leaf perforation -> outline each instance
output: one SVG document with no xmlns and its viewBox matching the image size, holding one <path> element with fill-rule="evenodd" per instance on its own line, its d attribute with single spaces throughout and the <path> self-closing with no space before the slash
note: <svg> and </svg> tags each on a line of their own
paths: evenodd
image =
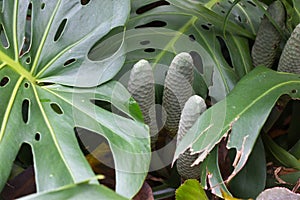
<svg viewBox="0 0 300 200">
<path fill-rule="evenodd" d="M 36 141 L 40 141 L 41 139 L 41 133 L 37 132 L 35 135 L 35 137 L 34 137 Z"/>
<path fill-rule="evenodd" d="M 71 102 L 66 99 L 62 96 L 56 93 L 50 89 L 46 88 L 42 88 L 44 89 L 48 91 L 48 92 L 64 101 L 64 102 L 68 104 L 79 111 L 83 113 L 92 118 L 96 117 L 94 116 L 93 116 L 86 112 L 79 106 L 78 105 Z M 102 127 L 110 131 L 110 132 L 114 132 L 110 128 L 102 124 L 101 123 L 101 127 Z M 130 143 L 130 140 L 125 138 L 122 138 L 128 143 Z M 97 107 L 103 111 L 107 112 L 109 112 L 104 109 L 100 107 Z M 95 104 L 94 104 L 90 101 L 89 101 L 91 104 L 95 106 Z M 83 126 L 82 128 L 84 128 Z M 113 145 L 112 143 L 111 145 Z"/>
<path fill-rule="evenodd" d="M 36 56 L 33 62 L 33 64 L 30 73 L 33 74 L 37 66 L 44 46 L 48 35 L 52 24 L 56 15 L 57 12 L 61 3 L 61 0 L 58 0 L 55 8 L 50 18 L 45 30 L 41 42 L 40 40 L 40 44 L 36 53 Z"/>
<path fill-rule="evenodd" d="M 173 37 L 172 40 L 170 40 L 164 49 L 171 49 L 172 46 L 173 48 L 173 44 L 175 44 L 178 39 L 185 33 L 186 29 L 192 25 L 193 24 L 194 24 L 197 19 L 197 17 L 193 16 L 183 27 L 179 29 L 176 35 L 176 37 Z M 163 59 L 162 58 L 166 53 L 166 51 L 161 51 L 159 55 L 156 58 L 154 62 L 153 69 L 155 69 L 157 63 L 159 63 L 159 60 Z"/>
<path fill-rule="evenodd" d="M 9 77 L 5 76 L 1 79 L 0 83 L 0 87 L 4 87 L 8 84 L 10 80 Z"/>
<path fill-rule="evenodd" d="M 58 28 L 54 37 L 54 42 L 57 42 L 61 37 L 62 36 L 65 29 L 67 25 L 68 19 L 66 18 L 64 18 L 61 22 Z"/>
<path fill-rule="evenodd" d="M 54 144 L 57 148 L 57 150 L 65 165 L 68 170 L 69 173 L 72 178 L 73 182 L 76 180 L 74 176 L 71 172 L 72 171 L 70 167 L 66 161 L 66 158 L 65 160 L 64 155 L 60 146 L 57 138 L 51 124 L 43 107 L 39 98 L 39 96 L 37 90 L 35 86 L 33 86 L 33 92 L 37 103 L 42 115 L 42 119 L 43 118 L 46 125 L 53 140 Z"/>
<path fill-rule="evenodd" d="M 26 99 L 23 100 L 22 105 L 22 118 L 24 123 L 27 124 L 29 119 L 30 111 L 30 100 L 26 98 Z"/>
<path fill-rule="evenodd" d="M 207 49 L 210 53 L 212 59 L 215 63 L 218 70 L 219 70 L 222 81 L 223 82 L 227 93 L 231 92 L 230 91 L 230 88 L 227 81 L 226 80 L 224 76 L 224 73 L 220 73 L 224 71 L 223 70 L 220 63 L 219 59 L 215 56 L 214 50 L 211 47 L 213 46 L 209 44 L 208 45 L 207 41 L 203 35 L 195 26 L 194 24 L 195 29 L 199 35 L 202 39 L 202 40 L 205 44 Z"/>
<path fill-rule="evenodd" d="M 239 4 L 237 4 L 237 5 L 244 14 L 245 14 L 247 21 L 250 25 L 251 30 L 254 35 L 256 33 L 255 28 L 251 20 L 250 21 L 251 17 L 250 18 L 247 12 L 246 13 L 244 8 L 243 10 L 243 7 Z M 252 1 L 251 3 L 253 4 Z"/>
<path fill-rule="evenodd" d="M 62 100 L 70 106 L 74 107 L 75 108 L 83 113 L 84 113 L 90 117 L 94 117 L 90 115 L 80 108 L 81 107 L 75 106 L 78 104 L 75 104 L 67 100 L 67 99 L 51 90 L 47 88 L 42 88 L 44 89 L 53 95 L 57 97 Z M 99 108 L 104 110 L 103 108 L 99 107 Z M 96 105 L 92 103 L 92 102 L 90 103 L 94 105 Z"/>
<path fill-rule="evenodd" d="M 87 38 L 88 38 L 90 34 L 92 34 L 91 32 L 83 38 L 79 40 L 76 42 L 75 42 L 71 45 L 70 45 L 63 50 L 50 60 L 36 75 L 35 77 L 38 79 L 38 77 L 39 77 L 57 60 L 65 53 L 67 52 L 75 46 L 83 41 Z M 65 66 L 64 64 L 62 67 Z M 77 58 L 72 58 L 75 59 Z"/>
</svg>

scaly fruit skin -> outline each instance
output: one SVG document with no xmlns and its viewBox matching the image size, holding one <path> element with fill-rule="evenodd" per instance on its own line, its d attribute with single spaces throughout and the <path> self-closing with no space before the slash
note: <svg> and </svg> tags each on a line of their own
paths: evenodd
<svg viewBox="0 0 300 200">
<path fill-rule="evenodd" d="M 165 124 L 164 128 L 167 130 L 170 137 L 174 137 L 178 130 L 178 126 L 180 118 L 181 112 L 186 102 L 193 93 L 192 85 L 193 79 L 193 70 L 194 66 L 193 64 L 193 60 L 190 54 L 184 52 L 175 56 L 168 70 L 167 76 L 166 76 L 165 80 L 163 96 L 163 101 L 162 105 L 165 110 L 167 115 Z"/>
<path fill-rule="evenodd" d="M 157 133 L 158 133 L 156 121 L 155 102 L 154 79 L 151 65 L 145 60 L 141 60 L 135 64 L 132 69 L 131 72 L 128 84 L 128 90 L 133 97 L 139 105 L 141 110 L 144 117 L 144 122 L 149 126 L 151 138 L 151 145 L 153 149 L 157 138 Z"/>
<path fill-rule="evenodd" d="M 255 41 L 254 45 L 253 45 L 251 54 L 253 63 L 254 66 L 263 65 L 267 67 L 271 68 L 276 60 L 278 53 L 280 45 L 281 40 L 281 36 L 280 34 L 266 16 L 264 16 L 259 27 Z M 284 5 L 279 1 L 275 1 L 268 7 L 267 11 L 274 20 L 279 26 L 283 30 L 285 26 L 286 15 Z"/>
<path fill-rule="evenodd" d="M 279 61 L 278 67 L 278 71 L 293 73 L 300 74 L 300 25 L 299 23 L 293 31 L 285 46 Z"/>
<path fill-rule="evenodd" d="M 188 101 L 186 103 L 182 112 L 181 119 L 180 118 L 179 128 L 177 136 L 177 146 L 183 137 L 193 125 L 202 113 L 206 110 L 206 106 L 205 101 L 199 96 L 195 95 L 191 97 L 190 97 Z M 191 166 L 198 157 L 198 154 L 190 155 L 190 151 L 188 150 L 182 154 L 178 157 L 177 164 L 177 170 L 183 179 L 199 179 L 200 177 L 200 170 L 199 165 L 196 165 L 192 167 Z"/>
</svg>

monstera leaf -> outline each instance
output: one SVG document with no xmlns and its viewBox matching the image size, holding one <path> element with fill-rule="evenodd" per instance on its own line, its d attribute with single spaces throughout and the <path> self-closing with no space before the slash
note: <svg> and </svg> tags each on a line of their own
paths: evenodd
<svg viewBox="0 0 300 200">
<path fill-rule="evenodd" d="M 1 1 L 1 12 L 0 19 L 1 33 L 0 56 L 0 156 L 1 160 L 0 173 L 0 188 L 2 189 L 8 177 L 15 158 L 22 144 L 29 144 L 32 150 L 37 188 L 38 192 L 51 190 L 69 184 L 73 184 L 95 176 L 81 152 L 74 131 L 75 126 L 101 134 L 108 140 L 113 154 L 116 171 L 116 191 L 123 196 L 131 197 L 139 190 L 147 173 L 150 157 L 150 144 L 147 127 L 140 121 L 142 117 L 137 105 L 123 86 L 117 82 L 110 82 L 103 84 L 111 79 L 123 65 L 124 59 L 122 46 L 111 56 L 103 60 L 93 61 L 88 58 L 88 52 L 93 45 L 115 27 L 123 26 L 129 12 L 130 4 L 128 0 L 117 0 L 87 1 L 71 0 L 67 1 L 57 0 L 20 0 Z M 96 100 L 108 101 L 128 117 L 122 117 L 95 105 Z"/>
<path fill-rule="evenodd" d="M 294 99 L 299 99 L 300 82 L 299 75 L 285 73 L 275 72 L 267 68 L 262 67 L 258 67 L 253 70 L 241 80 L 227 97 L 213 106 L 201 115 L 194 125 L 184 137 L 177 147 L 174 158 L 174 162 L 186 149 L 191 149 L 192 153 L 200 153 L 194 164 L 207 161 L 215 150 L 216 145 L 225 137 L 227 140 L 227 149 L 236 149 L 236 153 L 233 165 L 234 169 L 229 177 L 227 181 L 229 181 L 242 170 L 248 160 L 249 156 L 253 149 L 259 135 L 260 131 L 273 107 L 280 96 L 287 95 Z"/>
<path fill-rule="evenodd" d="M 150 0 L 144 1 L 132 0 L 132 6 L 131 17 L 128 23 L 126 32 L 127 54 L 126 67 L 123 68 L 122 75 L 131 68 L 133 63 L 140 59 L 146 59 L 153 64 L 157 84 L 163 83 L 164 79 L 164 75 L 174 55 L 183 52 L 190 52 L 195 61 L 196 71 L 194 87 L 195 91 L 202 96 L 206 95 L 207 90 L 202 88 L 208 87 L 210 95 L 215 102 L 222 100 L 235 85 L 238 80 L 252 69 L 248 40 L 249 38 L 253 39 L 263 13 L 259 7 L 252 1 L 243 1 L 233 8 L 229 17 L 229 21 L 226 26 L 225 35 L 223 33 L 224 20 L 232 5 L 232 1 L 212 1 L 172 0 L 162 1 Z"/>
</svg>

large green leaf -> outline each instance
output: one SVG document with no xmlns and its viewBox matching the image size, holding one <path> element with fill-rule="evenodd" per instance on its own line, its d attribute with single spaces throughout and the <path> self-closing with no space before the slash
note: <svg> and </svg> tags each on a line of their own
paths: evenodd
<svg viewBox="0 0 300 200">
<path fill-rule="evenodd" d="M 20 199 L 23 200 L 47 200 L 68 199 L 76 200 L 89 199 L 93 199 L 110 200 L 114 199 L 115 200 L 125 200 L 127 199 L 123 197 L 119 195 L 118 195 L 107 188 L 101 185 L 90 184 L 87 182 L 83 182 L 76 184 L 68 185 L 58 189 L 50 191 L 37 194 L 30 195 Z"/>
<path fill-rule="evenodd" d="M 16 1 L 11 2 L 3 1 L 1 22 L 4 34 L 8 44 L 1 47 L 1 57 L 6 58 L 4 63 L 14 67 L 18 72 L 23 68 L 23 74 L 28 80 L 40 82 L 50 82 L 61 83 L 71 85 L 90 86 L 94 86 L 104 82 L 112 78 L 119 71 L 125 58 L 121 55 L 121 49 L 113 56 L 105 60 L 94 62 L 87 58 L 87 53 L 94 43 L 105 35 L 113 28 L 124 24 L 129 10 L 129 1 L 112 2 L 107 0 L 99 2 L 91 2 L 86 5 L 82 5 L 77 1 L 71 1 L 65 2 L 60 0 L 54 1 L 35 1 L 31 3 L 32 9 L 28 10 L 30 0 L 20 2 Z M 25 44 L 24 41 L 26 24 L 31 27 L 31 32 L 30 37 L 25 38 Z M 26 16 L 29 11 L 31 15 L 30 23 L 26 21 Z M 29 49 L 26 48 L 26 41 L 30 41 Z M 81 73 L 77 78 L 73 77 Z M 115 11 L 118 10 L 118 15 Z"/>
<path fill-rule="evenodd" d="M 285 73 L 275 72 L 269 69 L 262 67 L 257 67 L 242 79 L 227 97 L 213 106 L 200 116 L 195 124 L 186 135 L 177 147 L 174 158 L 175 161 L 180 154 L 189 148 L 195 153 L 199 153 L 199 157 L 195 162 L 195 164 L 203 161 L 212 150 L 224 137 L 228 137 L 227 149 L 235 148 L 237 152 L 234 163 L 234 170 L 229 178 L 229 180 L 237 174 L 243 167 L 246 163 L 261 129 L 269 114 L 277 100 L 282 94 L 287 94 L 294 98 L 299 98 L 300 84 L 299 75 Z"/>
<path fill-rule="evenodd" d="M 245 1 L 244 6 L 239 5 L 233 11 L 226 29 L 226 37 L 224 37 L 222 29 L 226 13 L 230 8 L 232 4 L 227 1 L 214 1 L 208 9 L 207 5 L 197 1 L 183 0 L 185 1 L 170 0 L 160 5 L 154 0 L 141 1 L 135 0 L 132 3 L 132 10 L 127 31 L 131 39 L 129 45 L 126 63 L 127 64 L 122 73 L 130 69 L 133 63 L 142 58 L 146 59 L 153 63 L 153 67 L 159 79 L 162 83 L 164 79 L 162 76 L 174 55 L 184 51 L 192 53 L 193 57 L 199 57 L 196 65 L 197 71 L 196 75 L 202 78 L 210 89 L 208 94 L 216 101 L 223 99 L 234 86 L 238 79 L 250 71 L 252 68 L 247 38 L 253 38 L 262 14 L 261 10 L 255 6 L 252 1 Z M 224 58 L 223 51 L 227 47 L 231 58 Z M 203 96 L 201 91 L 195 91 Z M 233 68 L 231 67 L 232 62 Z"/>
<path fill-rule="evenodd" d="M 79 0 L 46 0 L 24 1 L 12 0 L 3 2 L 0 18 L 1 30 L 0 59 L 0 120 L 1 124 L 0 135 L 0 155 L 2 163 L 0 167 L 0 189 L 2 189 L 9 176 L 12 165 L 20 147 L 24 143 L 30 144 L 32 150 L 34 161 L 35 174 L 38 192 L 45 191 L 82 181 L 94 176 L 93 172 L 81 152 L 74 133 L 74 128 L 78 127 L 93 131 L 104 136 L 109 142 L 114 158 L 116 170 L 116 191 L 127 197 L 132 197 L 140 188 L 147 173 L 150 157 L 150 144 L 147 127 L 139 122 L 142 118 L 138 106 L 123 86 L 115 81 L 96 86 L 111 79 L 123 65 L 122 47 L 112 56 L 100 61 L 90 61 L 87 56 L 91 46 L 116 26 L 123 26 L 129 13 L 130 2 L 122 0 L 112 1 L 108 0 L 91 1 L 83 6 Z M 130 118 L 122 117 L 98 107 L 93 103 L 95 100 L 108 101 Z"/>
</svg>

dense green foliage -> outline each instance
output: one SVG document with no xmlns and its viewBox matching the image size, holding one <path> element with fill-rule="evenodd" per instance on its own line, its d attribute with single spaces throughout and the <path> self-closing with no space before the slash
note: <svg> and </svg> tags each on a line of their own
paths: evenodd
<svg viewBox="0 0 300 200">
<path fill-rule="evenodd" d="M 297 57 L 294 50 L 298 51 L 298 45 L 284 47 L 293 30 L 300 22 L 300 2 L 295 0 L 281 0 L 276 2 L 284 7 L 287 18 L 278 24 L 266 10 L 273 1 L 243 0 L 103 0 L 21 0 L 0 0 L 0 159 L 0 189 L 5 191 L 11 180 L 18 180 L 18 174 L 26 174 L 26 168 L 34 167 L 36 194 L 28 195 L 23 199 L 100 199 L 116 199 L 141 198 L 139 191 L 146 193 L 144 187 L 149 184 L 152 190 L 146 194 L 155 198 L 165 198 L 176 195 L 176 199 L 222 197 L 255 198 L 265 189 L 280 185 L 296 191 L 300 167 L 299 109 L 300 85 L 299 68 L 293 71 L 283 70 L 276 72 L 282 49 L 287 49 L 283 63 Z M 183 105 L 175 98 L 182 96 L 186 88 L 192 90 L 185 98 L 184 103 L 193 93 L 204 99 L 208 109 L 202 113 L 176 146 L 176 135 Z M 276 34 L 275 48 L 267 51 L 272 53 L 272 63 L 269 69 L 264 66 L 254 66 L 251 53 L 256 38 L 264 40 L 268 31 L 258 31 L 262 19 Z M 199 167 L 200 181 L 188 180 L 180 187 L 180 177 L 175 168 L 177 159 L 183 152 L 190 152 L 194 154 L 188 162 Z M 180 72 L 189 74 L 188 80 L 175 76 L 169 71 L 186 65 L 176 61 L 176 55 L 185 55 L 193 70 Z M 110 189 L 101 184 L 110 179 L 108 171 L 101 171 L 105 177 L 98 175 L 98 164 L 91 161 L 91 157 L 100 163 L 114 169 L 114 179 Z M 171 134 L 164 122 L 176 114 L 175 132 Z M 99 138 L 105 141 L 112 157 L 110 163 L 107 155 L 99 151 L 105 142 L 98 142 Z M 267 45 L 258 45 L 262 48 L 275 45 L 269 41 Z M 298 36 L 291 39 L 295 45 Z M 149 96 L 142 88 L 148 88 Z M 293 63 L 296 68 L 299 63 Z"/>
</svg>

